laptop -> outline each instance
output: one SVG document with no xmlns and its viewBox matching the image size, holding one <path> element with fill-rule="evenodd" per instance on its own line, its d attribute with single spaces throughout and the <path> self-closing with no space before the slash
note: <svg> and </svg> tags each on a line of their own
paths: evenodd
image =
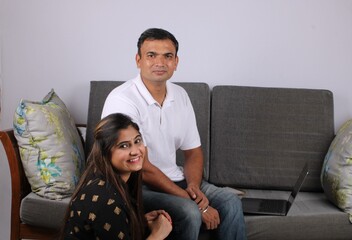
<svg viewBox="0 0 352 240">
<path fill-rule="evenodd" d="M 243 197 L 242 200 L 242 204 L 243 212 L 247 214 L 268 215 L 286 216 L 303 184 L 306 178 L 309 173 L 308 166 L 308 161 L 304 166 L 298 178 L 288 199 L 289 200 L 277 199 L 267 199 Z"/>
</svg>

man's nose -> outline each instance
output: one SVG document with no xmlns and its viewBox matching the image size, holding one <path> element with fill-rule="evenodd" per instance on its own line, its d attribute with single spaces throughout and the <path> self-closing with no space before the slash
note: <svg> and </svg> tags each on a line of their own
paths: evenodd
<svg viewBox="0 0 352 240">
<path fill-rule="evenodd" d="M 165 57 L 161 55 L 160 55 L 156 57 L 155 60 L 155 64 L 164 65 L 165 63 Z"/>
</svg>

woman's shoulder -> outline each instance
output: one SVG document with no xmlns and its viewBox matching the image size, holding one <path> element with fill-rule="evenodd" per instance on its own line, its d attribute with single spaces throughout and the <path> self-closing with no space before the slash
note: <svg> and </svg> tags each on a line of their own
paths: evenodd
<svg viewBox="0 0 352 240">
<path fill-rule="evenodd" d="M 100 203 L 103 204 L 108 203 L 113 201 L 116 204 L 123 206 L 125 205 L 121 195 L 120 194 L 111 184 L 106 181 L 106 179 L 100 176 L 92 176 L 88 181 L 82 188 L 80 192 L 77 194 L 77 198 L 72 201 L 74 201 L 78 199 L 81 201 L 96 203 Z"/>
</svg>

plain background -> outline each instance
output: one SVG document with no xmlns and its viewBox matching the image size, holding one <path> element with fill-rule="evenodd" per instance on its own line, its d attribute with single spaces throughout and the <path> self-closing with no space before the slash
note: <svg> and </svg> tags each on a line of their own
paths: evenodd
<svg viewBox="0 0 352 240">
<path fill-rule="evenodd" d="M 165 28 L 174 34 L 180 43 L 180 63 L 172 81 L 186 82 L 206 82 L 212 87 L 216 85 L 231 85 L 325 89 L 331 90 L 334 95 L 335 119 L 335 130 L 352 115 L 352 0 L 225 0 L 212 1 L 202 0 L 157 1 L 79 0 L 0 0 L 0 70 L 1 102 L 0 129 L 12 127 L 13 113 L 21 98 L 39 101 L 53 88 L 65 102 L 77 123 L 86 123 L 88 106 L 89 84 L 91 80 L 127 80 L 136 76 L 138 72 L 134 61 L 138 36 L 146 29 L 152 27 Z M 8 239 L 10 222 L 10 199 L 9 172 L 6 160 L 0 146 L 0 239 Z"/>
</svg>

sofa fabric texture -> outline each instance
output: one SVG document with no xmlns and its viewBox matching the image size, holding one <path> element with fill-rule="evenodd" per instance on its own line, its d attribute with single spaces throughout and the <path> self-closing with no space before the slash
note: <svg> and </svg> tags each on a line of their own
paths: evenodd
<svg viewBox="0 0 352 240">
<path fill-rule="evenodd" d="M 216 184 L 246 188 L 290 190 L 297 178 L 305 162 L 309 161 L 310 173 L 304 185 L 302 190 L 321 191 L 320 176 L 320 171 L 323 159 L 334 135 L 333 106 L 332 92 L 325 90 L 270 88 L 231 86 L 214 86 L 212 93 L 211 158 L 210 181 Z"/>
<path fill-rule="evenodd" d="M 59 200 L 71 195 L 79 179 L 85 163 L 84 151 L 81 139 L 76 128 L 74 121 L 62 100 L 56 94 L 53 89 L 44 98 L 41 102 L 30 101 L 21 99 L 14 116 L 14 133 L 18 142 L 22 162 L 26 175 L 31 186 L 32 191 L 42 197 L 50 199 Z"/>
<path fill-rule="evenodd" d="M 34 193 L 31 193 L 23 199 L 21 203 L 20 214 L 21 221 L 25 222 L 26 224 L 60 230 L 63 224 L 65 215 L 70 201 L 70 197 L 63 198 L 60 200 L 55 200 L 44 198 Z"/>
</svg>

